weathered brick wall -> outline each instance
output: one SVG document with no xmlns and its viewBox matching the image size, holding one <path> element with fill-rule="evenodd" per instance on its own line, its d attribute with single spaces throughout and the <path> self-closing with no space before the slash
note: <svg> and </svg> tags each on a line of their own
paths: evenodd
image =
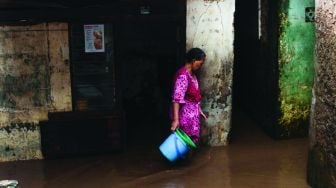
<svg viewBox="0 0 336 188">
<path fill-rule="evenodd" d="M 68 33 L 67 24 L 57 23 L 46 23 L 37 25 L 25 26 L 4 26 L 0 27 L 0 161 L 31 159 L 38 159 L 42 157 L 40 145 L 40 131 L 38 122 L 47 118 L 48 111 L 67 111 L 71 110 L 70 78 L 69 70 L 68 39 Z"/>
<path fill-rule="evenodd" d="M 310 129 L 310 142 L 308 168 L 308 180 L 312 187 L 336 187 L 336 63 L 336 18 L 335 14 L 336 8 L 336 0 L 316 0 L 316 54 L 314 91 L 312 106 Z"/>
</svg>

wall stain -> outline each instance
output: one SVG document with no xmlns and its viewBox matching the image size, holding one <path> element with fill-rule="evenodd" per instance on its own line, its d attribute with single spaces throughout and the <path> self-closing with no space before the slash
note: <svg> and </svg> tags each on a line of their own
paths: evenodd
<svg viewBox="0 0 336 188">
<path fill-rule="evenodd" d="M 208 119 L 202 126 L 203 131 L 201 140 L 212 146 L 217 145 L 226 145 L 228 132 L 230 131 L 231 107 L 231 95 L 233 55 L 233 16 L 231 17 L 234 13 L 234 1 L 219 1 L 189 0 L 187 4 L 187 48 L 196 47 L 201 47 L 207 54 L 206 62 L 203 67 L 200 73 L 200 85 L 202 88 L 202 96 L 203 94 L 202 107 L 203 111 L 208 114 Z"/>
<path fill-rule="evenodd" d="M 51 23 L 49 24 L 40 24 L 28 26 L 6 26 L 0 27 L 0 131 L 0 161 L 39 159 L 43 158 L 41 150 L 39 121 L 48 119 L 47 115 L 49 111 L 66 111 L 71 110 L 70 78 L 69 61 L 68 35 L 67 24 L 61 23 Z M 49 31 L 49 28 L 57 28 L 57 31 Z"/>
</svg>

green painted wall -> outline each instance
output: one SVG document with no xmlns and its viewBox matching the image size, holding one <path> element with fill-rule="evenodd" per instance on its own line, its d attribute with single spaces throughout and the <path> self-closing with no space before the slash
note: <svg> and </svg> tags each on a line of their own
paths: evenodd
<svg viewBox="0 0 336 188">
<path fill-rule="evenodd" d="M 280 95 L 279 93 L 280 111 L 279 124 L 284 131 L 281 136 L 290 136 L 292 130 L 299 131 L 297 126 L 302 126 L 302 124 L 307 124 L 309 119 L 311 98 L 312 98 L 313 74 L 314 49 L 315 39 L 315 29 L 314 22 L 306 22 L 305 15 L 305 11 L 306 7 L 314 7 L 314 0 L 281 0 L 279 16 L 280 16 L 279 61 L 279 79 Z"/>
</svg>

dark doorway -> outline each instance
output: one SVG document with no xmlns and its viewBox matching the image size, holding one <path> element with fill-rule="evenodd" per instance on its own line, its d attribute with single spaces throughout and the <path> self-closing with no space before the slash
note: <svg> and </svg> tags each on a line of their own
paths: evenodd
<svg viewBox="0 0 336 188">
<path fill-rule="evenodd" d="M 237 134 L 240 134 L 241 130 L 246 129 L 245 124 L 240 123 L 239 118 L 254 118 L 256 113 L 260 113 L 259 104 L 257 104 L 259 97 L 259 93 L 261 85 L 259 81 L 260 75 L 258 75 L 258 69 L 260 69 L 259 52 L 259 38 L 258 15 L 258 0 L 245 1 L 241 0 L 236 0 L 236 8 L 234 20 L 234 28 L 235 32 L 234 45 L 234 55 L 235 59 L 234 63 L 233 86 L 233 104 L 231 137 L 231 141 L 233 141 L 237 138 Z"/>
<path fill-rule="evenodd" d="M 126 136 L 128 145 L 149 143 L 158 145 L 169 132 L 170 123 L 169 118 L 170 96 L 172 78 L 176 69 L 182 62 L 185 46 L 185 25 L 184 21 L 185 17 L 180 15 L 179 11 L 184 4 L 179 3 L 170 9 L 174 11 L 160 15 L 141 15 L 115 23 L 115 46 L 117 73 L 118 87 L 121 92 L 125 117 Z M 164 9 L 164 4 L 160 8 Z"/>
</svg>

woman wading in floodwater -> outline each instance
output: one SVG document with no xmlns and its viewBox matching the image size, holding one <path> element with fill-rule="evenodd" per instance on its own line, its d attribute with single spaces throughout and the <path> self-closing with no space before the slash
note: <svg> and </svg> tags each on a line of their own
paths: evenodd
<svg viewBox="0 0 336 188">
<path fill-rule="evenodd" d="M 200 102 L 202 97 L 197 78 L 195 74 L 202 66 L 205 61 L 206 55 L 202 49 L 196 48 L 191 48 L 186 54 L 185 64 L 176 72 L 174 79 L 173 91 L 172 98 L 172 115 L 171 130 L 173 131 L 177 128 L 181 129 L 191 138 L 193 142 L 197 144 L 200 138 L 200 115 L 205 119 L 207 119 L 200 106 Z"/>
</svg>

